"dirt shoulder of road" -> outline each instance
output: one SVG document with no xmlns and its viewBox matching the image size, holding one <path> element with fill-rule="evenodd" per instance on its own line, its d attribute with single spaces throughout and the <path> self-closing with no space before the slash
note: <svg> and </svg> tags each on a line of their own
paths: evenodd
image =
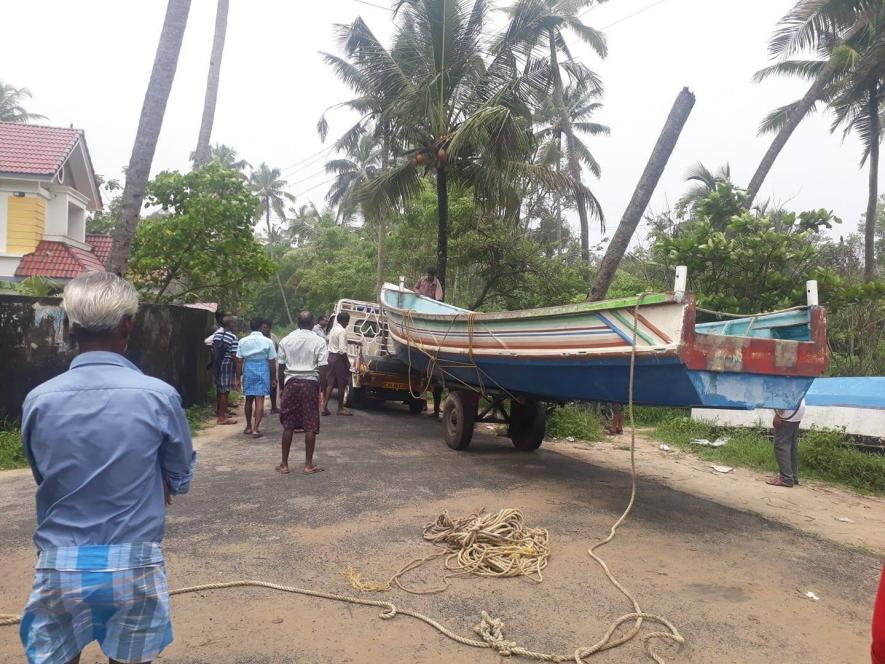
<svg viewBox="0 0 885 664">
<path fill-rule="evenodd" d="M 736 467 L 724 474 L 713 470 L 713 464 L 675 447 L 668 451 L 660 449 L 661 442 L 652 439 L 650 430 L 644 430 L 636 435 L 636 464 L 639 477 L 656 480 L 677 490 L 746 512 L 750 512 L 841 544 L 862 549 L 880 555 L 885 555 L 885 500 L 860 494 L 819 482 L 803 481 L 801 486 L 788 489 L 769 486 L 764 482 L 769 476 L 747 468 Z M 628 433 L 595 443 L 559 440 L 545 442 L 545 448 L 567 456 L 607 468 L 630 471 L 629 449 L 630 437 Z"/>
</svg>

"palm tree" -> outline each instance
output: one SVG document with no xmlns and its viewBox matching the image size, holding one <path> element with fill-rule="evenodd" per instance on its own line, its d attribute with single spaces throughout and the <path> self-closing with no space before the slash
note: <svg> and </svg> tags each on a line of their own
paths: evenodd
<svg viewBox="0 0 885 664">
<path fill-rule="evenodd" d="M 224 47 L 229 6 L 229 0 L 218 0 L 216 14 L 215 28 L 209 66 L 202 119 L 198 137 L 198 141 L 193 161 L 196 168 L 210 161 L 210 141 L 213 124 L 220 77 L 220 70 Z"/>
<path fill-rule="evenodd" d="M 209 148 L 209 154 L 206 163 L 213 162 L 217 162 L 226 169 L 238 171 L 245 178 L 245 168 L 251 168 L 251 164 L 244 159 L 240 159 L 237 150 L 223 143 L 217 143 Z M 196 152 L 191 152 L 190 158 L 196 169 Z"/>
<path fill-rule="evenodd" d="M 748 188 L 749 200 L 755 197 L 764 178 L 789 136 L 802 119 L 822 106 L 834 112 L 833 131 L 841 127 L 845 135 L 856 130 L 864 146 L 861 167 L 869 158 L 868 218 L 874 218 L 877 196 L 879 145 L 882 139 L 882 117 L 885 98 L 885 4 L 872 0 L 802 0 L 784 18 L 770 45 L 770 51 L 784 59 L 756 73 L 756 81 L 774 75 L 794 76 L 811 80 L 812 84 L 802 99 L 774 110 L 763 121 L 760 131 L 777 133 L 774 140 Z M 875 277 L 874 228 L 871 224 L 865 230 L 864 277 L 869 281 Z M 814 50 L 820 59 L 787 59 L 803 50 Z"/>
<path fill-rule="evenodd" d="M 677 210 L 687 210 L 716 190 L 717 185 L 723 182 L 731 182 L 731 176 L 730 165 L 727 163 L 716 171 L 711 171 L 703 164 L 699 162 L 685 173 L 685 181 L 692 183 L 677 204 Z"/>
<path fill-rule="evenodd" d="M 249 175 L 249 185 L 259 201 L 255 211 L 255 221 L 260 220 L 264 215 L 268 238 L 268 251 L 273 260 L 273 249 L 275 233 L 271 221 L 271 212 L 275 213 L 280 220 L 285 221 L 285 213 L 284 209 L 286 201 L 294 202 L 295 196 L 285 191 L 286 181 L 282 179 L 280 169 L 270 167 L 263 162 Z M 294 323 L 282 282 L 278 272 L 276 277 L 281 295 L 290 325 Z"/>
<path fill-rule="evenodd" d="M 527 67 L 545 51 L 549 60 L 547 85 L 552 88 L 553 106 L 559 110 L 560 120 L 558 131 L 564 133 L 566 140 L 566 157 L 569 175 L 576 183 L 581 183 L 581 165 L 582 157 L 568 110 L 569 106 L 565 98 L 564 71 L 567 78 L 579 86 L 595 88 L 598 93 L 602 87 L 595 74 L 573 59 L 565 39 L 565 32 L 570 31 L 587 44 L 601 57 L 607 56 L 607 46 L 604 34 L 581 22 L 579 14 L 588 5 L 594 4 L 594 0 L 518 0 L 507 11 L 510 16 L 510 23 L 499 45 L 498 49 L 512 49 L 524 56 Z M 576 190 L 575 201 L 580 221 L 582 255 L 585 261 L 589 261 L 589 220 L 588 211 L 602 222 L 604 218 L 598 202 L 581 187 Z"/>
<path fill-rule="evenodd" d="M 519 76 L 504 55 L 487 62 L 483 55 L 487 48 L 482 34 L 486 23 L 486 3 L 482 0 L 402 0 L 395 5 L 397 22 L 392 50 L 385 49 L 360 19 L 350 26 L 348 38 L 351 62 L 356 64 L 373 96 L 383 100 L 383 110 L 378 121 L 394 132 L 394 141 L 403 147 L 403 157 L 363 187 L 361 198 L 365 206 L 397 208 L 422 190 L 422 176 L 435 177 L 438 212 L 437 270 L 440 280 L 445 283 L 448 252 L 448 185 L 471 187 L 480 205 L 516 217 L 520 202 L 519 190 L 529 181 L 548 188 L 567 189 L 576 185 L 545 166 L 527 163 L 534 147 L 531 129 L 531 113 L 526 103 L 529 76 Z"/>
<path fill-rule="evenodd" d="M 360 195 L 363 189 L 382 172 L 382 147 L 372 134 L 365 134 L 359 140 L 354 149 L 349 150 L 345 158 L 334 159 L 326 163 L 326 171 L 336 176 L 326 197 L 330 205 L 337 207 L 337 218 L 345 222 L 351 220 L 357 213 L 361 213 L 364 221 L 377 224 L 378 238 L 376 285 L 379 292 L 384 280 L 384 252 L 386 231 L 382 220 L 387 210 L 370 207 Z"/>
<path fill-rule="evenodd" d="M 169 0 L 164 21 L 129 163 L 122 198 L 122 212 L 115 229 L 113 243 L 107 270 L 123 275 L 126 270 L 155 151 L 170 91 L 177 67 L 180 50 L 190 8 L 190 0 Z"/>
<path fill-rule="evenodd" d="M 285 232 L 285 236 L 290 244 L 297 247 L 310 242 L 316 237 L 317 227 L 322 218 L 321 214 L 314 204 L 310 203 L 301 205 L 297 208 L 293 207 L 289 210 L 291 214 L 288 220 L 288 226 Z"/>
<path fill-rule="evenodd" d="M 38 120 L 45 119 L 45 116 L 28 112 L 23 105 L 24 100 L 31 97 L 31 92 L 26 88 L 17 88 L 11 85 L 0 82 L 0 122 L 27 123 L 33 120 Z"/>
<path fill-rule="evenodd" d="M 563 92 L 563 102 L 565 106 L 565 114 L 569 120 L 573 135 L 573 150 L 580 163 L 588 168 L 594 176 L 599 177 L 602 169 L 588 146 L 575 132 L 591 136 L 608 135 L 610 131 L 609 127 L 591 121 L 592 115 L 603 106 L 598 100 L 601 95 L 601 90 L 597 88 L 588 88 L 581 85 L 571 85 Z M 556 171 L 560 171 L 563 158 L 562 139 L 564 132 L 562 120 L 562 110 L 549 100 L 536 111 L 536 122 L 539 126 L 536 132 L 539 142 L 538 160 L 542 163 L 555 165 Z M 557 196 L 556 205 L 557 233 L 558 245 L 562 245 L 562 215 L 560 198 Z M 602 209 L 595 196 L 588 192 L 586 196 L 593 209 Z"/>
</svg>

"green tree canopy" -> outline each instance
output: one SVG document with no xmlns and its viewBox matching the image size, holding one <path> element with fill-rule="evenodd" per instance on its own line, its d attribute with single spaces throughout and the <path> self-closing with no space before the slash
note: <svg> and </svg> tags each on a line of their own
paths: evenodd
<svg viewBox="0 0 885 664">
<path fill-rule="evenodd" d="M 160 207 L 160 213 L 143 220 L 139 225 L 130 265 L 129 276 L 147 299 L 156 302 L 222 301 L 228 303 L 241 301 L 251 282 L 267 279 L 275 273 L 275 267 L 252 234 L 253 215 L 258 203 L 237 171 L 226 169 L 217 163 L 211 163 L 198 170 L 184 174 L 166 171 L 159 174 L 150 184 L 146 193 L 147 205 Z"/>
</svg>

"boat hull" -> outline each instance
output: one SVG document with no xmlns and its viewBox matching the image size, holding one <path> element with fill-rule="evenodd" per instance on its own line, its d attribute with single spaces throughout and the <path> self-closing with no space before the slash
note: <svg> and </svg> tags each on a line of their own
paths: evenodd
<svg viewBox="0 0 885 664">
<path fill-rule="evenodd" d="M 468 366 L 463 356 L 440 354 L 437 359 L 402 344 L 395 344 L 398 357 L 413 370 L 425 374 L 429 371 L 451 389 L 463 384 L 487 392 L 499 392 L 551 402 L 578 401 L 628 402 L 630 357 L 599 359 L 577 358 L 536 358 L 529 361 L 500 357 L 475 359 L 475 366 Z M 792 408 L 801 400 L 813 381 L 813 377 L 752 374 L 732 374 L 687 369 L 677 356 L 641 356 L 636 359 L 634 383 L 634 403 L 660 406 L 739 409 L 766 408 Z"/>
</svg>

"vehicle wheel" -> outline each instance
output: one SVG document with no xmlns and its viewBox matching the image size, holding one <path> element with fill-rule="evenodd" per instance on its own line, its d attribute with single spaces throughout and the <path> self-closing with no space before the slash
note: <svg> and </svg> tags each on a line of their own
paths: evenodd
<svg viewBox="0 0 885 664">
<path fill-rule="evenodd" d="M 423 399 L 410 397 L 408 400 L 409 411 L 413 414 L 419 414 L 425 411 L 428 403 Z"/>
<path fill-rule="evenodd" d="M 515 447 L 522 451 L 529 452 L 538 449 L 542 444 L 545 432 L 546 422 L 546 411 L 542 403 L 535 401 L 528 401 L 524 403 L 520 403 L 514 400 L 511 404 L 511 408 L 509 428 L 509 435 Z"/>
<path fill-rule="evenodd" d="M 471 441 L 474 429 L 478 400 L 474 394 L 463 391 L 452 391 L 448 395 L 443 407 L 442 418 L 446 443 L 451 448 L 457 450 L 466 450 Z"/>
</svg>

